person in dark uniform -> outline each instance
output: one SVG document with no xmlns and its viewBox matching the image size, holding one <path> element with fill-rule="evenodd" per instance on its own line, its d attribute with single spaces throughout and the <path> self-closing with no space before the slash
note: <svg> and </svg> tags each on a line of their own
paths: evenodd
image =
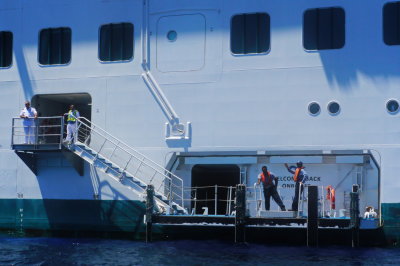
<svg viewBox="0 0 400 266">
<path fill-rule="evenodd" d="M 300 160 L 296 163 L 296 167 L 294 166 L 290 166 L 290 168 L 286 162 L 285 166 L 290 173 L 293 174 L 293 180 L 296 184 L 295 185 L 295 194 L 293 200 L 292 207 L 292 211 L 298 211 L 298 207 L 299 195 L 303 190 L 304 186 L 301 186 L 301 192 L 300 189 L 300 185 L 304 184 L 308 177 L 307 173 L 304 169 L 303 164 Z"/>
<path fill-rule="evenodd" d="M 262 166 L 262 172 L 258 175 L 258 179 L 257 184 L 258 184 L 262 183 L 263 185 L 265 201 L 265 209 L 268 210 L 270 209 L 270 200 L 271 196 L 277 204 L 278 204 L 282 211 L 286 211 L 286 209 L 277 191 L 278 180 L 273 173 L 269 172 L 266 166 Z"/>
</svg>

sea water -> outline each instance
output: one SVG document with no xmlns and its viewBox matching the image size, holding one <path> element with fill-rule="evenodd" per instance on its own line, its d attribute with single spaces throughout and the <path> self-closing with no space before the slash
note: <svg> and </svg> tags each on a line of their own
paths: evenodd
<svg viewBox="0 0 400 266">
<path fill-rule="evenodd" d="M 231 242 L 209 241 L 165 241 L 146 243 L 138 241 L 99 239 L 40 238 L 25 238 L 4 237 L 0 239 L 0 265 L 252 265 L 352 265 L 400 265 L 400 248 L 369 248 L 331 247 L 309 248 L 302 246 L 275 246 L 255 244 L 235 244 Z"/>
</svg>

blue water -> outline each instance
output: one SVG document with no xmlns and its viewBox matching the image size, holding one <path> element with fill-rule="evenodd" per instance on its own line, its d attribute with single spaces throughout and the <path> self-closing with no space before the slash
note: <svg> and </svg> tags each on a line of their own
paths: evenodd
<svg viewBox="0 0 400 266">
<path fill-rule="evenodd" d="M 254 244 L 236 244 L 228 242 L 208 241 L 176 241 L 154 242 L 149 244 L 125 240 L 83 239 L 37 238 L 0 238 L 0 265 L 211 265 L 324 265 L 400 265 L 400 249 L 368 248 L 353 249 L 346 247 L 312 248 L 301 247 L 269 246 Z"/>
</svg>

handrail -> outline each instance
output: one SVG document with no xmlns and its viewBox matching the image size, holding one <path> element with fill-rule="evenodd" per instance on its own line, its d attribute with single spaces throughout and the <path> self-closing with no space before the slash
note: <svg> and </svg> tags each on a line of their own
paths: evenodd
<svg viewBox="0 0 400 266">
<path fill-rule="evenodd" d="M 168 194 L 161 193 L 166 197 L 176 195 L 181 198 L 181 206 L 183 209 L 183 180 L 160 165 L 156 163 L 138 151 L 134 149 L 127 144 L 121 140 L 112 135 L 105 130 L 91 122 L 91 121 L 84 117 L 78 117 L 77 119 L 81 125 L 78 126 L 79 129 L 82 125 L 88 128 L 93 131 L 101 137 L 108 141 L 116 147 L 126 153 L 130 158 L 134 158 L 139 161 L 143 164 L 150 169 L 156 173 L 153 176 L 157 173 L 162 176 L 164 180 L 168 180 L 170 186 Z M 141 179 L 136 176 L 136 174 L 132 175 L 126 168 L 118 165 L 119 168 L 124 169 L 123 171 L 131 175 L 136 179 L 144 183 Z M 179 187 L 181 191 L 180 195 L 179 195 L 173 191 L 172 187 Z M 180 184 L 180 186 L 174 184 L 174 180 Z M 139 165 L 138 170 L 141 169 Z M 174 179 L 173 181 L 172 176 Z"/>
<path fill-rule="evenodd" d="M 32 125 L 28 126 L 33 128 L 32 134 L 28 133 L 24 130 L 27 126 L 22 123 L 27 118 L 15 117 L 12 118 L 12 124 L 11 145 L 14 149 L 16 145 L 24 145 L 28 142 L 33 145 L 28 149 L 34 149 L 32 150 L 40 149 L 43 144 L 57 145 L 60 150 L 62 145 L 62 140 L 64 132 L 64 125 L 63 116 L 42 116 L 35 118 L 28 118 L 32 121 Z M 35 138 L 33 141 L 22 141 L 21 137 Z M 55 142 L 53 137 L 60 137 Z M 17 124 L 16 121 L 20 121 Z"/>
<path fill-rule="evenodd" d="M 108 135 L 121 144 L 125 145 L 125 146 L 141 156 L 145 159 L 152 163 L 158 167 L 162 170 L 173 176 L 178 179 L 178 180 L 183 182 L 183 180 L 179 177 L 174 174 L 155 162 L 148 158 L 144 155 L 138 151 L 134 149 L 127 144 L 121 140 L 115 137 L 109 133 L 105 130 L 91 122 L 91 121 L 84 117 L 79 117 L 78 120 L 84 119 L 93 125 L 98 129 L 99 129 Z M 90 126 L 84 123 L 83 123 L 85 126 L 90 127 Z M 117 146 L 119 145 L 114 143 L 112 144 L 115 144 Z M 128 154 L 129 152 L 125 150 Z M 153 169 L 157 171 L 157 169 L 154 169 L 153 167 Z M 105 137 L 106 139 L 106 136 L 102 136 Z M 133 156 L 135 155 L 130 154 Z"/>
</svg>

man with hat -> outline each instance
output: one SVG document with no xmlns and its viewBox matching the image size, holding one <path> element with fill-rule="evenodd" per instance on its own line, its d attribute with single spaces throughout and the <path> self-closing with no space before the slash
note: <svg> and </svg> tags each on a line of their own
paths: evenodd
<svg viewBox="0 0 400 266">
<path fill-rule="evenodd" d="M 268 211 L 270 208 L 270 200 L 271 196 L 277 204 L 278 204 L 282 211 L 286 211 L 286 209 L 277 191 L 278 180 L 273 173 L 269 172 L 266 166 L 262 166 L 262 172 L 258 175 L 258 179 L 257 184 L 258 184 L 262 183 L 263 185 L 265 201 L 265 209 Z"/>
</svg>

